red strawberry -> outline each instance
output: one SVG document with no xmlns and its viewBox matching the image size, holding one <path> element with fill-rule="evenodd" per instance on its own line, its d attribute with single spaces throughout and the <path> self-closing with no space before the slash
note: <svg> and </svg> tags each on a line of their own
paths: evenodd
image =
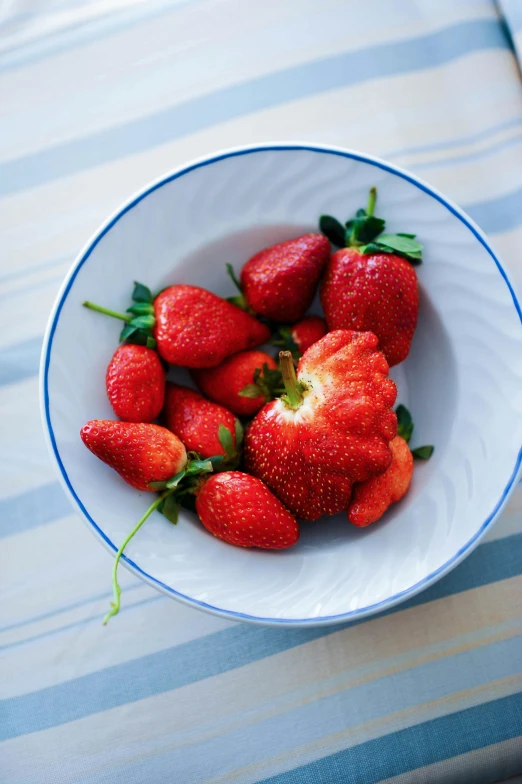
<svg viewBox="0 0 522 784">
<path fill-rule="evenodd" d="M 128 309 L 132 315 L 115 312 L 89 302 L 83 302 L 84 306 L 127 322 L 119 339 L 133 342 L 144 343 L 151 348 L 156 344 L 160 356 L 167 362 L 173 365 L 197 368 L 216 366 L 228 356 L 241 350 L 260 345 L 271 337 L 268 328 L 240 308 L 200 287 L 185 285 L 174 285 L 164 290 L 153 300 L 150 290 L 140 284 L 136 284 L 133 296 L 134 304 Z"/>
<path fill-rule="evenodd" d="M 348 509 L 348 520 L 356 526 L 365 526 L 379 519 L 391 504 L 397 502 L 406 494 L 412 479 L 414 458 L 425 460 L 430 458 L 434 450 L 433 446 L 423 446 L 415 448 L 411 452 L 408 445 L 414 429 L 413 421 L 410 413 L 404 405 L 399 405 L 396 411 L 398 426 L 398 435 L 389 444 L 392 455 L 392 462 L 385 472 L 362 483 L 355 485 L 352 500 Z"/>
<path fill-rule="evenodd" d="M 165 419 L 168 429 L 175 433 L 189 451 L 197 452 L 203 459 L 221 455 L 231 461 L 237 456 L 237 450 L 240 445 L 242 430 L 240 423 L 232 413 L 221 405 L 211 402 L 195 391 L 189 388 L 170 383 L 167 386 L 165 409 Z"/>
<path fill-rule="evenodd" d="M 165 381 L 166 375 L 160 360 L 156 352 L 144 346 L 128 344 L 120 346 L 115 352 L 107 369 L 106 378 L 107 394 L 115 414 L 121 419 L 130 422 L 150 422 L 158 416 L 163 406 L 165 391 Z"/>
<path fill-rule="evenodd" d="M 401 257 L 390 254 L 363 255 L 356 248 L 345 248 L 336 252 L 329 263 L 321 291 L 321 300 L 329 330 L 350 329 L 373 332 L 379 339 L 379 346 L 384 353 L 390 366 L 400 363 L 407 357 L 417 322 L 419 303 L 419 293 L 416 273 L 410 263 Z"/>
<path fill-rule="evenodd" d="M 120 422 L 108 420 L 91 420 L 84 425 L 80 433 L 83 442 L 93 454 L 116 470 L 125 481 L 137 489 L 144 491 L 152 491 L 157 490 L 150 484 L 168 481 L 185 467 L 187 460 L 187 454 L 184 446 L 178 437 L 165 428 L 153 424 Z"/>
<path fill-rule="evenodd" d="M 171 522 L 177 522 L 178 508 L 177 494 L 197 491 L 201 480 L 198 475 L 213 471 L 211 461 L 192 460 L 187 463 L 187 454 L 184 446 L 177 436 L 165 428 L 153 424 L 120 422 L 105 420 L 92 420 L 84 425 L 80 433 L 82 440 L 92 453 L 116 470 L 125 481 L 137 489 L 144 491 L 162 491 L 124 540 L 116 553 L 112 575 L 114 599 L 111 610 L 105 615 L 104 623 L 119 612 L 121 591 L 117 578 L 117 570 L 122 553 L 128 543 L 155 509 L 159 509 Z"/>
<path fill-rule="evenodd" d="M 298 321 L 312 303 L 321 273 L 330 256 L 330 246 L 325 237 L 320 234 L 308 234 L 272 246 L 258 253 L 245 263 L 242 269 L 240 278 L 241 282 L 240 288 L 247 303 L 252 311 L 270 320 L 283 323 Z"/>
<path fill-rule="evenodd" d="M 196 498 L 196 511 L 203 525 L 215 536 L 231 544 L 242 547 L 255 547 L 265 549 L 282 549 L 294 545 L 299 537 L 299 529 L 295 518 L 259 479 L 244 473 L 233 471 L 216 474 L 205 481 Z"/>
<path fill-rule="evenodd" d="M 389 444 L 392 455 L 392 463 L 385 472 L 378 476 L 373 477 L 362 483 L 355 485 L 351 502 L 348 509 L 348 520 L 353 524 L 360 527 L 366 526 L 376 521 L 382 516 L 389 506 L 398 501 L 405 495 L 410 485 L 413 474 L 414 460 L 407 443 L 402 437 L 397 436 Z"/>
<path fill-rule="evenodd" d="M 293 513 L 304 519 L 313 520 L 324 514 L 334 514 L 347 508 L 354 482 L 361 482 L 386 470 L 392 460 L 388 443 L 397 433 L 396 416 L 392 409 L 396 394 L 395 384 L 388 377 L 388 365 L 382 353 L 377 350 L 377 338 L 374 334 L 340 330 L 328 334 L 308 349 L 300 361 L 296 376 L 290 352 L 281 352 L 280 359 L 286 393 L 281 399 L 269 403 L 260 411 L 247 430 L 245 441 L 245 469 L 264 481 Z"/>
<path fill-rule="evenodd" d="M 301 355 L 311 346 L 327 334 L 328 330 L 324 319 L 318 316 L 311 315 L 306 317 L 290 328 L 290 334 Z"/>
<path fill-rule="evenodd" d="M 358 210 L 355 218 L 343 225 L 330 216 L 321 216 L 320 229 L 336 244 L 349 246 L 336 252 L 328 264 L 321 290 L 321 300 L 329 330 L 348 329 L 373 332 L 379 338 L 379 347 L 384 353 L 390 366 L 400 363 L 407 357 L 417 322 L 419 303 L 417 276 L 411 265 L 421 263 L 422 247 L 412 234 L 384 234 L 385 220 L 374 216 L 377 191 L 371 188 L 367 208 Z"/>
<path fill-rule="evenodd" d="M 210 399 L 225 406 L 239 416 L 249 417 L 255 415 L 267 401 L 272 399 L 277 391 L 281 391 L 282 380 L 275 361 L 271 356 L 261 350 L 250 350 L 234 354 L 217 367 L 192 371 L 192 376 L 200 389 Z"/>
</svg>

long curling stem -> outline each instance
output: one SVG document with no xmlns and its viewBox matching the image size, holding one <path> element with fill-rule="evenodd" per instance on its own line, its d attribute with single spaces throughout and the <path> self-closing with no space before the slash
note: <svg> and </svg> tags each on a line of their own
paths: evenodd
<svg viewBox="0 0 522 784">
<path fill-rule="evenodd" d="M 133 316 L 129 314 L 125 314 L 114 311 L 98 305 L 89 301 L 85 301 L 81 304 L 85 307 L 92 310 L 122 321 L 129 322 L 132 320 Z"/>
<path fill-rule="evenodd" d="M 105 626 L 110 618 L 115 615 L 120 611 L 120 603 L 121 589 L 118 582 L 117 573 L 119 562 L 125 548 L 129 542 L 148 518 L 158 507 L 161 503 L 173 490 L 167 488 L 148 509 L 131 531 L 120 546 L 116 554 L 112 571 L 112 583 L 114 598 L 114 602 L 111 603 L 111 610 L 105 616 L 103 622 Z"/>
</svg>

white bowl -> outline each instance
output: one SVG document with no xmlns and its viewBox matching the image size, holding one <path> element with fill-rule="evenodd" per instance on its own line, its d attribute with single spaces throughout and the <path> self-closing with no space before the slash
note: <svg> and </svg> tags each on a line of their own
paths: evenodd
<svg viewBox="0 0 522 784">
<path fill-rule="evenodd" d="M 418 270 L 422 296 L 419 324 L 409 359 L 392 374 L 399 385 L 399 400 L 410 406 L 416 425 L 412 446 L 433 442 L 436 448 L 431 461 L 417 465 L 410 493 L 377 524 L 361 530 L 349 525 L 344 515 L 303 525 L 299 545 L 286 551 L 270 552 L 234 548 L 214 538 L 187 512 L 176 527 L 156 512 L 128 546 L 122 563 L 151 585 L 190 605 L 233 619 L 277 625 L 323 625 L 356 618 L 386 609 L 420 591 L 444 575 L 471 552 L 499 514 L 517 480 L 521 459 L 522 427 L 522 343 L 521 310 L 505 270 L 480 229 L 454 204 L 412 175 L 372 157 L 337 148 L 296 144 L 275 144 L 230 151 L 192 163 L 152 184 L 121 207 L 97 232 L 78 257 L 62 287 L 49 321 L 42 354 L 41 395 L 44 427 L 66 493 L 96 535 L 112 553 L 152 500 L 150 495 L 133 490 L 82 445 L 78 430 L 91 418 L 114 418 L 105 394 L 104 373 L 118 340 L 120 324 L 80 307 L 85 298 L 119 310 L 127 308 L 134 279 L 157 290 L 169 283 L 200 284 L 223 296 L 233 293 L 223 265 L 230 261 L 237 270 L 250 255 L 268 245 L 317 228 L 319 214 L 328 213 L 346 219 L 365 203 L 369 187 L 378 186 L 378 214 L 386 218 L 388 230 L 415 232 L 425 246 L 424 263 Z"/>
</svg>

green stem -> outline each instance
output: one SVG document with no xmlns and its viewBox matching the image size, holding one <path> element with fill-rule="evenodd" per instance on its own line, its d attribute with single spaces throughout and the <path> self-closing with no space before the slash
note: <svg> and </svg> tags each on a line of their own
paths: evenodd
<svg viewBox="0 0 522 784">
<path fill-rule="evenodd" d="M 126 322 L 130 322 L 133 318 L 133 316 L 129 314 L 125 314 L 114 311 L 98 305 L 89 301 L 85 301 L 81 304 L 85 307 L 92 310 L 109 316 Z"/>
<path fill-rule="evenodd" d="M 117 614 L 120 608 L 120 603 L 121 589 L 118 582 L 117 575 L 118 566 L 122 553 L 129 542 L 152 513 L 169 494 L 173 492 L 174 488 L 164 491 L 148 509 L 132 530 L 127 536 L 119 548 L 116 554 L 113 566 L 112 575 L 112 581 L 114 601 L 111 605 L 111 610 L 105 616 L 103 621 L 104 625 L 108 622 L 109 618 Z"/>
<path fill-rule="evenodd" d="M 376 187 L 372 187 L 369 192 L 369 194 L 366 211 L 368 216 L 373 216 L 376 203 L 377 191 Z"/>
<path fill-rule="evenodd" d="M 296 376 L 295 368 L 291 352 L 289 351 L 280 351 L 279 354 L 280 367 L 286 394 L 283 399 L 284 403 L 291 408 L 298 409 L 301 404 L 303 399 L 302 390 Z"/>
</svg>

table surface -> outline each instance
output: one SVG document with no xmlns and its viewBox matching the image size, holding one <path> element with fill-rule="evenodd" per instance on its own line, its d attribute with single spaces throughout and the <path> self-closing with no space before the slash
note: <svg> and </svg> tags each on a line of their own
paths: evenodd
<svg viewBox="0 0 522 784">
<path fill-rule="evenodd" d="M 67 504 L 46 451 L 38 411 L 38 359 L 46 319 L 65 272 L 92 232 L 128 195 L 152 179 L 190 159 L 228 146 L 278 139 L 338 144 L 380 155 L 415 172 L 461 204 L 487 233 L 519 285 L 522 279 L 522 86 L 515 51 L 522 41 L 521 0 L 333 0 L 243 0 L 14 0 L 0 11 L 0 204 L 1 269 L 0 391 L 3 413 L 0 482 L 1 666 L 0 781 L 14 784 L 57 782 L 61 784 L 278 782 L 379 782 L 492 782 L 522 773 L 522 491 L 517 490 L 503 516 L 476 551 L 451 574 L 407 604 L 366 621 L 319 630 L 271 629 L 228 622 L 179 605 L 122 570 L 125 604 L 120 616 L 106 629 L 99 623 L 110 596 L 110 559 Z"/>
</svg>

